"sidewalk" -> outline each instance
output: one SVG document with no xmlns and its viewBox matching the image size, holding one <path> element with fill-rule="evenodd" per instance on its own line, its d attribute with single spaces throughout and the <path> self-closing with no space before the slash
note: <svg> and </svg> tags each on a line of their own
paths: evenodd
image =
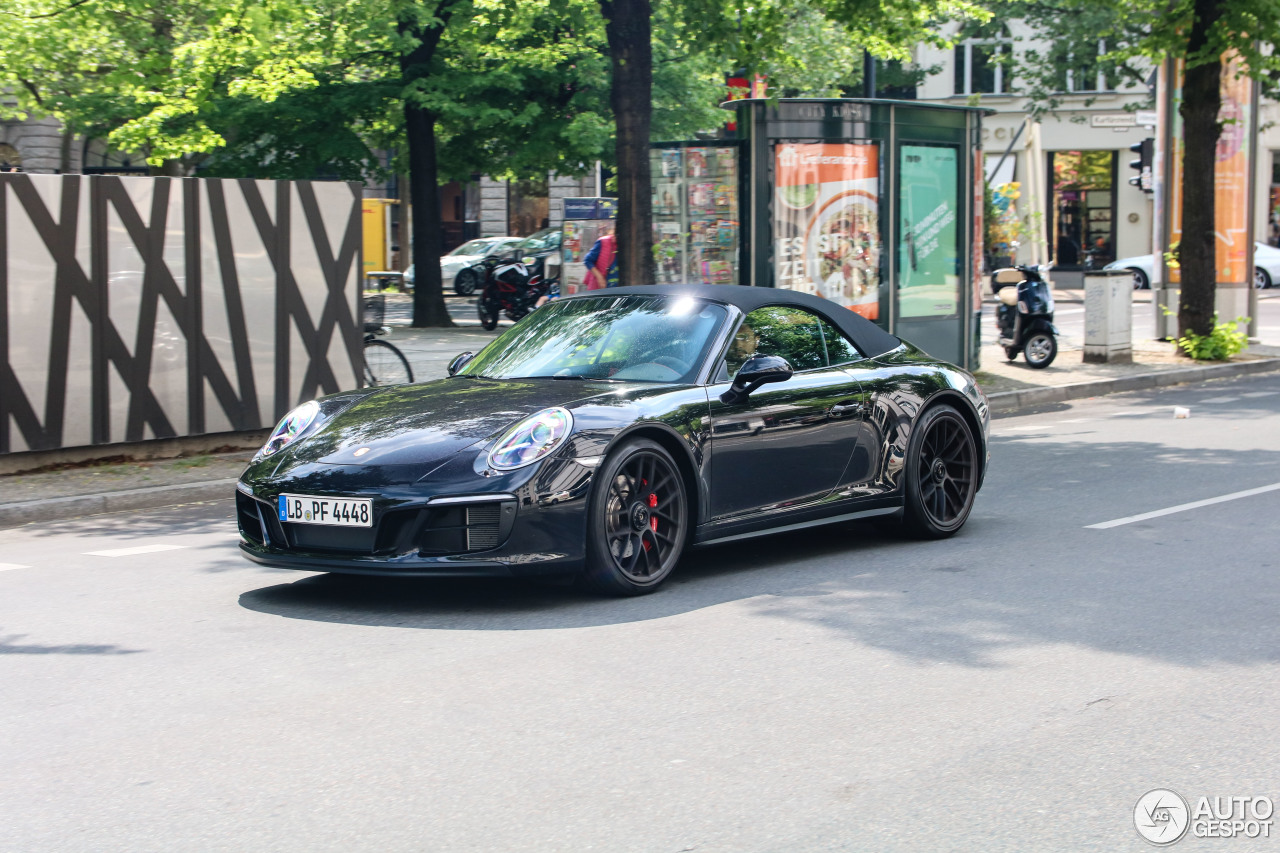
<svg viewBox="0 0 1280 853">
<path fill-rule="evenodd" d="M 181 459 L 115 462 L 103 465 L 64 466 L 60 469 L 0 476 L 0 527 L 102 513 L 226 499 L 233 495 L 234 483 L 253 451 Z M 1254 345 L 1229 363 L 1197 365 L 1176 353 L 1173 343 L 1136 341 L 1132 364 L 1084 364 L 1082 342 L 1064 334 L 1056 361 L 1044 370 L 1030 369 L 1021 358 L 1010 364 L 999 346 L 990 344 L 981 347 L 981 367 L 976 373 L 996 415 L 1034 406 L 1112 393 L 1237 376 L 1260 371 L 1280 370 L 1280 345 Z M 410 306 L 408 295 L 388 294 L 387 317 L 391 342 L 407 354 L 417 382 L 445 377 L 448 362 L 461 351 L 478 351 L 511 324 L 505 321 L 493 332 L 481 330 L 472 299 L 450 298 L 450 308 L 458 327 L 450 329 L 415 329 L 409 326 Z M 1065 306 L 1083 302 L 1082 291 L 1058 290 L 1054 297 Z M 984 312 L 983 323 L 992 323 L 993 304 Z"/>
</svg>

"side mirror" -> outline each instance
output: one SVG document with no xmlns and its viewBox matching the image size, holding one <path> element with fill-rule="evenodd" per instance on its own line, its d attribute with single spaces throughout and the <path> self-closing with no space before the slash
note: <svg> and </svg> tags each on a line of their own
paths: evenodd
<svg viewBox="0 0 1280 853">
<path fill-rule="evenodd" d="M 764 384 L 789 380 L 795 372 L 787 360 L 779 356 L 764 355 L 756 354 L 747 359 L 737 373 L 730 388 L 719 397 L 721 401 L 730 405 L 745 402 L 752 392 Z"/>
<path fill-rule="evenodd" d="M 449 376 L 453 376 L 472 359 L 474 358 L 475 353 L 470 351 L 466 351 L 454 357 L 449 363 L 447 367 L 447 372 Z"/>
</svg>

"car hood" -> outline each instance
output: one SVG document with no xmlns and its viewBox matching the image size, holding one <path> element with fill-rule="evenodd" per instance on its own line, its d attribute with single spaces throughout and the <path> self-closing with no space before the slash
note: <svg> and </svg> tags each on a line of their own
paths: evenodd
<svg viewBox="0 0 1280 853">
<path fill-rule="evenodd" d="M 368 395 L 324 423 L 314 434 L 298 444 L 291 454 L 294 460 L 349 465 L 412 465 L 443 461 L 447 456 L 490 438 L 523 417 L 552 406 L 571 407 L 594 396 L 614 393 L 620 386 L 573 380 L 532 379 L 528 380 L 489 380 L 466 377 L 457 377 L 430 382 L 389 387 Z"/>
</svg>

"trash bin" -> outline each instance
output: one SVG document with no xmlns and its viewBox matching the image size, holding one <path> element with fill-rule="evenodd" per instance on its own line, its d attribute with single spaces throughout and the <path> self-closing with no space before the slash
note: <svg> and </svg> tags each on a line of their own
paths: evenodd
<svg viewBox="0 0 1280 853">
<path fill-rule="evenodd" d="M 1126 270 L 1108 271 L 1085 271 L 1085 335 L 1083 361 L 1091 363 L 1132 363 L 1132 304 L 1133 282 L 1132 274 Z"/>
</svg>

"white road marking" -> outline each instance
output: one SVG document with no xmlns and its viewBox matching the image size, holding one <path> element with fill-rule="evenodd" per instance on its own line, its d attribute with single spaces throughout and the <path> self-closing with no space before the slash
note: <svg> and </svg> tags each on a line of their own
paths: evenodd
<svg viewBox="0 0 1280 853">
<path fill-rule="evenodd" d="M 0 563 L 0 571 L 29 568 L 29 566 L 19 564 L 7 563 Z"/>
<path fill-rule="evenodd" d="M 1218 497 L 1188 503 L 1150 512 L 1086 526 L 1086 529 L 1106 529 L 1202 507 L 1215 504 L 1257 495 L 1268 492 L 1280 490 L 1280 483 L 1270 485 L 1233 493 Z"/>
<path fill-rule="evenodd" d="M 104 550 L 84 553 L 93 556 L 116 557 L 137 555 L 183 549 L 188 546 L 167 544 L 155 544 L 151 545 L 126 548 Z"/>
<path fill-rule="evenodd" d="M 1221 396 L 1219 397 L 1209 398 L 1199 401 L 1203 404 L 1223 404 L 1235 402 L 1239 400 L 1239 397 L 1235 396 Z"/>
<path fill-rule="evenodd" d="M 1241 397 L 1248 398 L 1255 398 L 1273 396 L 1280 393 L 1280 391 L 1256 391 L 1254 392 L 1247 392 L 1240 395 Z"/>
<path fill-rule="evenodd" d="M 1010 432 L 1015 431 L 1041 430 L 1048 429 L 1048 426 L 1038 425 L 1029 425 L 1025 426 L 1019 426 L 1009 427 L 1001 430 Z"/>
</svg>

